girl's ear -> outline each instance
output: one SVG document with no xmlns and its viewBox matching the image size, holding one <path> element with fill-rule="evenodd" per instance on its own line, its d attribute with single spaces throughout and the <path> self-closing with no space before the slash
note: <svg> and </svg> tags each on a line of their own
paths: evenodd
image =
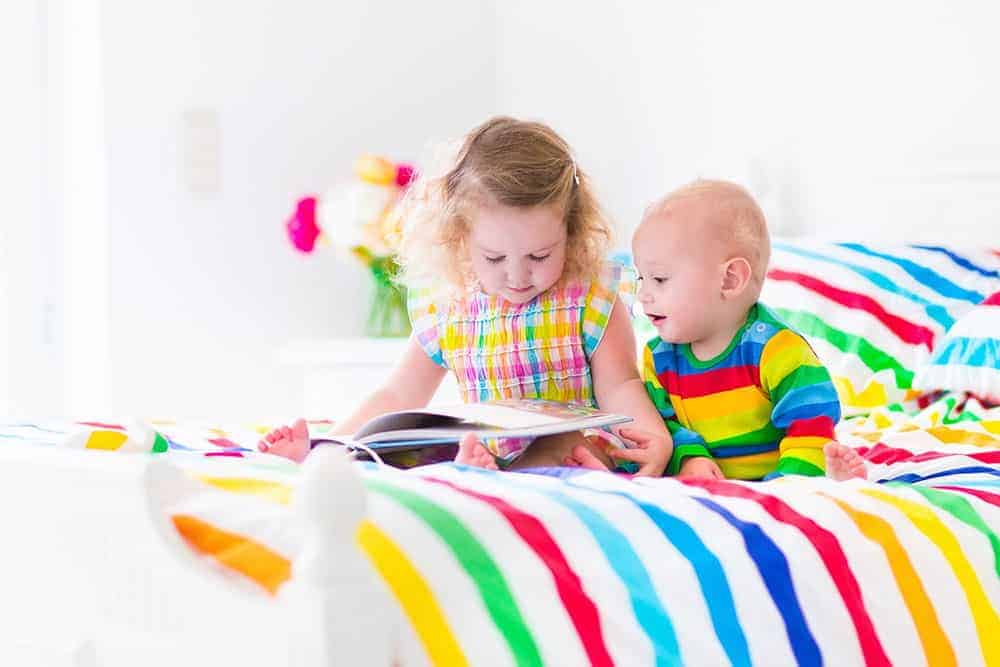
<svg viewBox="0 0 1000 667">
<path fill-rule="evenodd" d="M 731 299 L 740 295 L 747 287 L 751 279 L 751 268 L 749 262 L 744 258 L 739 257 L 728 260 L 723 267 L 722 295 L 724 299 Z"/>
</svg>

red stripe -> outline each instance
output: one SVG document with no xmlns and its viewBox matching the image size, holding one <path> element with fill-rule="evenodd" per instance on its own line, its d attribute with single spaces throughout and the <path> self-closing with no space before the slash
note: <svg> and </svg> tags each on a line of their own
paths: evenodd
<svg viewBox="0 0 1000 667">
<path fill-rule="evenodd" d="M 704 488 L 712 494 L 751 500 L 757 503 L 776 520 L 795 527 L 810 541 L 827 568 L 851 618 L 860 642 L 866 665 L 891 665 L 882 645 L 876 633 L 871 619 L 864 605 L 859 585 L 851 570 L 845 554 L 833 533 L 820 526 L 812 520 L 800 514 L 778 498 L 752 490 L 745 486 L 729 482 L 702 480 L 682 479 L 685 484 Z"/>
<path fill-rule="evenodd" d="M 965 493 L 971 495 L 996 506 L 1000 506 L 1000 495 L 978 489 L 964 487 L 950 486 L 934 486 L 935 489 L 954 491 Z"/>
<path fill-rule="evenodd" d="M 572 569 L 554 538 L 537 518 L 516 508 L 501 498 L 466 489 L 446 480 L 423 476 L 424 480 L 436 483 L 490 504 L 503 516 L 526 544 L 537 554 L 553 576 L 560 598 L 575 627 L 592 665 L 614 665 L 603 636 L 597 607 L 585 592 L 578 576 Z"/>
<path fill-rule="evenodd" d="M 1000 290 L 990 296 L 986 299 L 979 305 L 996 305 L 1000 306 Z"/>
<path fill-rule="evenodd" d="M 767 272 L 768 278 L 796 283 L 829 299 L 848 308 L 867 312 L 875 317 L 894 333 L 900 340 L 913 345 L 924 344 L 928 350 L 932 350 L 935 334 L 929 328 L 919 325 L 887 312 L 878 302 L 868 296 L 834 287 L 823 281 L 804 274 L 776 269 Z"/>
<path fill-rule="evenodd" d="M 726 368 L 722 368 L 681 376 L 674 371 L 669 370 L 661 372 L 657 376 L 663 387 L 667 389 L 669 393 L 676 394 L 686 399 L 710 395 L 720 392 L 750 386 L 754 386 L 757 375 L 757 366 L 746 365 Z"/>
<path fill-rule="evenodd" d="M 857 449 L 858 453 L 870 462 L 877 464 L 890 464 L 904 462 L 921 462 L 953 456 L 961 456 L 975 459 L 981 462 L 989 464 L 1000 463 L 1000 450 L 996 450 L 961 454 L 953 452 L 927 451 L 917 454 L 901 448 L 888 447 L 881 442 L 871 448 L 863 447 Z"/>
<path fill-rule="evenodd" d="M 85 426 L 101 429 L 108 429 L 120 431 L 126 431 L 125 427 L 120 425 L 115 424 L 91 421 L 79 421 L 78 424 Z"/>
<path fill-rule="evenodd" d="M 834 429 L 835 424 L 832 419 L 827 416 L 821 415 L 816 417 L 796 420 L 790 424 L 786 432 L 786 437 L 807 437 L 812 436 L 825 437 L 831 439 L 835 438 Z"/>
</svg>

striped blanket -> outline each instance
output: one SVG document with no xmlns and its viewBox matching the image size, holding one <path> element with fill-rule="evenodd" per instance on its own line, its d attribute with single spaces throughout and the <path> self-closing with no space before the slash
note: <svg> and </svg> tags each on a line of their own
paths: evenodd
<svg viewBox="0 0 1000 667">
<path fill-rule="evenodd" d="M 956 398 L 946 397 L 912 416 L 888 408 L 842 424 L 837 437 L 860 448 L 870 463 L 871 480 L 846 482 L 790 477 L 767 483 L 685 483 L 674 479 L 636 480 L 609 474 L 556 469 L 544 474 L 495 473 L 445 463 L 406 471 L 356 463 L 369 494 L 369 518 L 358 532 L 358 543 L 397 600 L 407 625 L 397 648 L 403 664 L 470 665 L 569 665 L 1000 664 L 1000 412 L 968 403 L 960 414 Z M 160 425 L 170 459 L 187 472 L 187 492 L 162 494 L 171 501 L 163 509 L 190 546 L 227 574 L 273 595 L 287 581 L 301 541 L 288 507 L 299 474 L 297 465 L 241 448 L 235 431 L 216 429 L 199 437 L 197 428 Z M 236 455 L 215 457 L 224 439 Z"/>
</svg>

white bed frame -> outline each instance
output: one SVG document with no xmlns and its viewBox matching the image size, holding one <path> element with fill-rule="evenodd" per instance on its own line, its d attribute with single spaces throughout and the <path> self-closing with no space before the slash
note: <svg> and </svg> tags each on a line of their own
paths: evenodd
<svg viewBox="0 0 1000 667">
<path fill-rule="evenodd" d="M 366 510 L 366 496 L 361 480 L 341 453 L 326 447 L 310 456 L 293 502 L 293 516 L 305 523 L 303 552 L 293 564 L 293 577 L 275 598 L 238 585 L 208 564 L 183 543 L 163 509 L 170 500 L 162 495 L 191 481 L 164 459 L 142 455 L 124 455 L 5 443 L 0 448 L 0 579 L 0 665 L 20 666 L 115 667 L 237 664 L 243 666 L 390 665 L 402 615 L 356 545 L 354 533 Z"/>
</svg>

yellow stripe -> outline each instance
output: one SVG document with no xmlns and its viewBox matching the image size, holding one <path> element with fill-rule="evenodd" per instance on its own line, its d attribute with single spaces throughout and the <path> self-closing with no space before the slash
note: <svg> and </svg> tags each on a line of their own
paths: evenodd
<svg viewBox="0 0 1000 667">
<path fill-rule="evenodd" d="M 783 450 L 782 454 L 807 462 L 817 467 L 822 471 L 826 471 L 826 466 L 825 455 L 822 449 L 793 446 Z"/>
<path fill-rule="evenodd" d="M 719 392 L 704 396 L 683 399 L 685 410 L 689 419 L 695 422 L 707 421 L 739 413 L 759 412 L 763 409 L 770 413 L 770 402 L 756 386 L 748 386 Z"/>
<path fill-rule="evenodd" d="M 85 447 L 87 449 L 95 450 L 116 451 L 127 441 L 127 434 L 119 431 L 105 430 L 94 430 L 89 435 Z"/>
<path fill-rule="evenodd" d="M 911 522 L 932 542 L 939 548 L 954 572 L 966 596 L 975 624 L 981 648 L 986 664 L 1000 664 L 1000 619 L 988 600 L 972 566 L 962 552 L 960 544 L 944 523 L 937 518 L 932 511 L 920 504 L 876 490 L 865 489 L 861 492 L 891 505 L 904 513 Z"/>
<path fill-rule="evenodd" d="M 927 432 L 934 436 L 943 443 L 952 444 L 961 444 L 972 445 L 981 447 L 986 446 L 996 446 L 1000 445 L 1000 440 L 989 435 L 982 433 L 949 427 L 940 426 L 926 429 Z"/>
<path fill-rule="evenodd" d="M 359 529 L 357 538 L 360 545 L 399 601 L 427 652 L 431 664 L 449 666 L 467 665 L 468 661 L 459 647 L 443 613 L 426 581 L 396 544 L 382 531 L 369 521 L 363 521 Z"/>
<path fill-rule="evenodd" d="M 255 496 L 265 500 L 285 505 L 289 504 L 293 488 L 287 484 L 270 481 L 247 478 L 240 478 L 216 477 L 201 475 L 197 475 L 196 478 L 212 486 L 228 492 Z"/>
<path fill-rule="evenodd" d="M 786 451 L 790 449 L 804 449 L 821 452 L 828 441 L 830 443 L 830 438 L 819 436 L 792 436 L 783 438 L 779 446 L 780 451 Z"/>
<path fill-rule="evenodd" d="M 842 376 L 833 376 L 832 380 L 843 404 L 853 407 L 875 408 L 886 405 L 890 402 L 884 386 L 877 382 L 870 382 L 860 393 L 855 390 L 849 378 Z"/>
<path fill-rule="evenodd" d="M 197 551 L 213 558 L 227 568 L 239 572 L 256 582 L 273 595 L 290 576 L 291 565 L 289 560 L 267 547 L 245 536 L 223 530 L 193 516 L 187 515 L 175 515 L 171 518 L 180 535 Z"/>
<path fill-rule="evenodd" d="M 777 451 L 770 451 L 746 456 L 714 459 L 727 479 L 758 479 L 775 470 L 777 465 L 779 455 Z"/>
<path fill-rule="evenodd" d="M 818 366 L 819 362 L 803 338 L 791 330 L 783 329 L 773 336 L 765 345 L 762 351 L 759 364 L 762 388 L 769 392 L 773 390 L 793 371 L 803 366 Z"/>
<path fill-rule="evenodd" d="M 898 588 L 914 622 L 928 664 L 946 666 L 957 664 L 954 651 L 940 624 L 935 610 L 906 552 L 889 523 L 876 515 L 857 510 L 847 503 L 822 492 L 818 494 L 834 502 L 848 515 L 867 538 L 880 546 L 885 553 Z"/>
<path fill-rule="evenodd" d="M 985 420 L 978 423 L 983 427 L 983 428 L 991 433 L 1000 435 L 1000 420 Z"/>
</svg>

